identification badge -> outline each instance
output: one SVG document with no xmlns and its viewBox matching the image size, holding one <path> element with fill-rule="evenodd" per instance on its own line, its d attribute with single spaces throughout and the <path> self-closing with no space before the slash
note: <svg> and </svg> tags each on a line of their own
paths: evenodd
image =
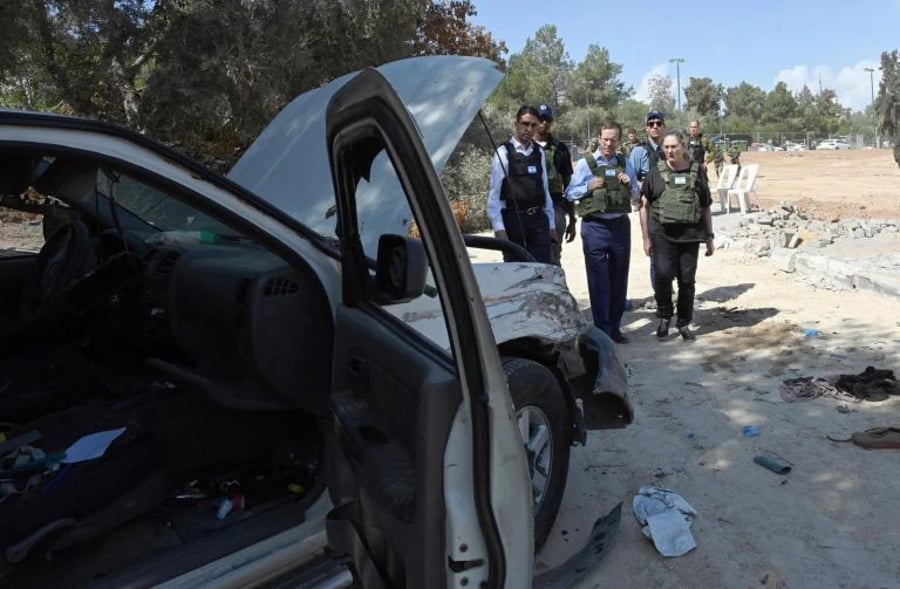
<svg viewBox="0 0 900 589">
<path fill-rule="evenodd" d="M 611 168 L 607 168 L 605 171 L 605 176 L 608 177 L 615 177 L 617 176 L 617 172 L 616 170 Z"/>
<path fill-rule="evenodd" d="M 538 172 L 537 166 L 533 165 L 528 165 L 527 170 L 528 174 L 537 174 Z"/>
<path fill-rule="evenodd" d="M 675 176 L 674 181 L 675 185 L 686 185 L 688 180 L 686 176 Z"/>
</svg>

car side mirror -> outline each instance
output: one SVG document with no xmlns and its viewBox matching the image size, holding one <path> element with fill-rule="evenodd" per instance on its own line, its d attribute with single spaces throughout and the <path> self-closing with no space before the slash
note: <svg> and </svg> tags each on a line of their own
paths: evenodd
<svg viewBox="0 0 900 589">
<path fill-rule="evenodd" d="M 380 304 L 394 304 L 406 302 L 422 295 L 425 290 L 428 265 L 423 243 L 419 240 L 392 234 L 385 234 L 379 239 L 375 273 L 375 296 Z"/>
</svg>

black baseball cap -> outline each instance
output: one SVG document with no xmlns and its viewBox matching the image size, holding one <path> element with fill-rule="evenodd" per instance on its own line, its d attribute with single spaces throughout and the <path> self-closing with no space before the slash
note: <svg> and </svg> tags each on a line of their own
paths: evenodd
<svg viewBox="0 0 900 589">
<path fill-rule="evenodd" d="M 658 111 L 651 111 L 647 114 L 646 121 L 648 122 L 652 120 L 657 120 L 665 122 L 665 116 L 662 112 Z"/>
<path fill-rule="evenodd" d="M 538 119 L 544 119 L 552 121 L 554 118 L 553 112 L 550 106 L 545 104 L 541 104 L 537 109 L 538 113 Z"/>
</svg>

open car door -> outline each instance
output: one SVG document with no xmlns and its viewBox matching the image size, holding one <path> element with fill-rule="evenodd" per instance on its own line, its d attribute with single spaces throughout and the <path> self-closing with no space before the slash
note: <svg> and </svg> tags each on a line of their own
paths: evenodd
<svg viewBox="0 0 900 589">
<path fill-rule="evenodd" d="M 337 234 L 341 242 L 342 300 L 336 309 L 331 407 L 333 416 L 329 434 L 329 490 L 335 507 L 327 522 L 329 543 L 336 552 L 350 555 L 360 587 L 530 587 L 532 564 L 531 492 L 524 452 L 511 418 L 512 408 L 492 332 L 459 230 L 411 116 L 381 73 L 366 69 L 333 96 L 327 112 L 327 142 L 337 204 Z M 373 182 L 372 177 L 393 174 L 397 199 L 406 199 L 423 239 L 412 239 L 404 235 L 381 235 L 375 252 L 366 251 L 360 230 L 368 217 L 379 213 L 367 190 L 384 190 L 385 182 Z M 433 296 L 442 308 L 451 348 L 447 351 L 385 310 L 419 296 Z M 434 104 L 436 117 L 442 105 Z"/>
</svg>

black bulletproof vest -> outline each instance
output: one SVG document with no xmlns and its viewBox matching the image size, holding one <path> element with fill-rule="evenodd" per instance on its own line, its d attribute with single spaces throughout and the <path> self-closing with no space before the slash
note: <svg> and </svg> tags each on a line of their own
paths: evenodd
<svg viewBox="0 0 900 589">
<path fill-rule="evenodd" d="M 542 170 L 543 150 L 537 145 L 533 143 L 531 154 L 526 156 L 517 151 L 510 141 L 504 144 L 507 151 L 507 157 L 508 163 L 505 178 L 501 187 L 501 199 L 506 201 L 509 209 L 513 204 L 516 209 L 522 209 L 545 205 Z"/>
</svg>

